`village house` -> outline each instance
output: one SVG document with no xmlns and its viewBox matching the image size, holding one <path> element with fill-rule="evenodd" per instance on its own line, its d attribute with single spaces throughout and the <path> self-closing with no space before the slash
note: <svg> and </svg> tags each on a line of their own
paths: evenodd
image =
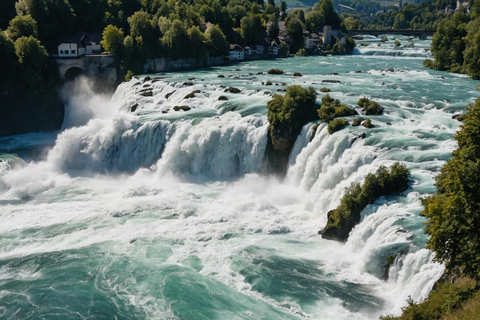
<svg viewBox="0 0 480 320">
<path fill-rule="evenodd" d="M 244 50 L 240 45 L 236 44 L 230 44 L 229 57 L 230 61 L 235 60 L 244 60 Z"/>
<path fill-rule="evenodd" d="M 75 35 L 63 35 L 59 37 L 58 44 L 58 57 L 77 57 L 85 55 L 100 54 L 101 52 L 101 47 L 100 43 L 101 39 L 101 34 L 97 33 L 92 33 L 88 34 L 84 32 L 80 32 Z"/>
</svg>

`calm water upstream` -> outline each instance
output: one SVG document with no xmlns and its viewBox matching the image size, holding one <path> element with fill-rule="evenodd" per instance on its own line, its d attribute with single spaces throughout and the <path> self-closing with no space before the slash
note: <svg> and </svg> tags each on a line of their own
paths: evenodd
<svg viewBox="0 0 480 320">
<path fill-rule="evenodd" d="M 432 261 L 432 253 L 424 248 L 427 239 L 423 232 L 420 198 L 435 192 L 434 177 L 456 146 L 453 138 L 460 122 L 451 118 L 479 95 L 476 82 L 463 76 L 425 69 L 421 61 L 429 55 L 430 41 L 414 40 L 414 47 L 394 49 L 393 39 L 381 44 L 377 38 L 367 38 L 354 55 L 307 57 L 248 62 L 205 70 L 145 76 L 120 85 L 112 99 L 93 94 L 87 80 L 78 81 L 76 89 L 67 93 L 70 97 L 64 130 L 59 133 L 42 133 L 0 138 L 0 318 L 6 319 L 374 319 L 383 314 L 398 313 L 410 295 L 416 301 L 426 297 L 445 268 Z M 314 139 L 310 141 L 313 122 L 305 126 L 294 147 L 285 181 L 259 174 L 267 140 L 266 105 L 272 94 L 292 84 L 332 89 L 331 96 L 353 106 L 364 95 L 386 107 L 383 115 L 370 117 L 376 128 L 350 127 L 329 136 L 325 123 L 321 124 Z M 398 160 L 411 170 L 409 189 L 400 196 L 382 198 L 362 211 L 362 222 L 352 231 L 346 245 L 322 239 L 317 233 L 326 223 L 327 212 L 338 205 L 346 187 L 383 165 L 389 166 Z M 283 75 L 265 74 L 271 67 L 285 70 Z M 397 257 L 387 273 L 386 267 L 388 255 Z M 174 106 L 190 106 L 190 111 L 174 111 Z M 240 93 L 223 92 L 229 86 L 241 89 Z M 139 91 L 152 89 L 152 96 L 142 96 Z M 303 77 L 294 77 L 292 72 L 301 72 Z M 193 98 L 184 97 L 198 89 Z M 401 36 L 402 45 L 410 42 Z M 217 100 L 223 94 L 229 100 Z"/>
</svg>

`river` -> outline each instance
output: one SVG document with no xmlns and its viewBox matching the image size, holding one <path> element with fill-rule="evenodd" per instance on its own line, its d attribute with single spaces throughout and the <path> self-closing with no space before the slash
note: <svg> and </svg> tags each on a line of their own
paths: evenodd
<svg viewBox="0 0 480 320">
<path fill-rule="evenodd" d="M 397 49 L 391 36 L 386 43 L 366 37 L 353 55 L 304 57 L 250 62 L 195 71 L 142 76 L 120 85 L 112 98 L 95 94 L 85 78 L 64 93 L 69 99 L 64 128 L 59 132 L 46 132 L 0 138 L 0 318 L 6 319 L 374 319 L 382 315 L 399 313 L 409 297 L 416 301 L 424 299 L 445 269 L 425 247 L 421 199 L 435 192 L 434 177 L 456 147 L 454 136 L 460 123 L 451 117 L 477 98 L 477 82 L 460 75 L 426 69 L 421 62 L 429 55 L 430 40 L 413 40 L 413 48 L 406 37 L 399 37 L 403 44 Z M 330 95 L 353 107 L 363 95 L 378 102 L 386 109 L 383 115 L 369 116 L 375 128 L 349 127 L 330 135 L 322 123 L 311 141 L 313 122 L 304 127 L 295 144 L 284 181 L 261 173 L 267 135 L 266 105 L 273 94 L 293 84 L 331 89 Z M 380 199 L 362 211 L 362 222 L 353 229 L 346 244 L 322 239 L 317 233 L 325 226 L 327 212 L 338 205 L 346 187 L 383 165 L 389 166 L 398 160 L 411 170 L 408 190 L 399 195 Z M 270 75 L 265 72 L 274 67 L 285 71 L 284 75 Z M 189 106 L 189 111 L 175 111 L 174 106 Z M 229 87 L 239 88 L 239 93 L 224 92 Z M 387 270 L 387 258 L 394 261 Z M 191 99 L 185 97 L 196 90 Z"/>
</svg>

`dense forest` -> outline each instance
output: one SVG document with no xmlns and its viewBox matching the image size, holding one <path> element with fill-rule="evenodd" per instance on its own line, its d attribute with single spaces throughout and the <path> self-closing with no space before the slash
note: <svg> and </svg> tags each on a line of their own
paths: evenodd
<svg viewBox="0 0 480 320">
<path fill-rule="evenodd" d="M 478 62 L 480 58 L 480 1 L 475 0 L 468 12 L 466 8 L 457 11 L 450 17 L 442 20 L 438 25 L 437 31 L 433 37 L 431 49 L 435 59 L 433 60 L 426 60 L 424 64 L 428 67 L 433 69 L 468 74 L 471 78 L 480 79 L 480 66 Z"/>
</svg>

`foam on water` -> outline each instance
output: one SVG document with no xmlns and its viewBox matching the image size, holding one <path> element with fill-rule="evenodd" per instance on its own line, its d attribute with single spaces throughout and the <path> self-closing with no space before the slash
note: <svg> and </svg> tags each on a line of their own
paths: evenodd
<svg viewBox="0 0 480 320">
<path fill-rule="evenodd" d="M 368 39 L 372 44 L 357 55 L 345 57 L 298 57 L 281 61 L 285 75 L 267 75 L 265 71 L 278 65 L 279 61 L 244 62 L 240 65 L 139 78 L 120 85 L 111 100 L 93 94 L 87 82 L 81 82 L 70 101 L 66 124 L 49 151 L 34 161 L 23 162 L 25 151 L 37 146 L 38 135 L 0 138 L 0 293 L 0 317 L 74 318 L 89 315 L 94 318 L 251 319 L 373 319 L 382 314 L 399 313 L 410 295 L 416 302 L 426 297 L 444 269 L 425 247 L 420 198 L 435 192 L 434 177 L 456 146 L 453 138 L 459 123 L 451 117 L 476 96 L 476 81 L 422 68 L 422 60 L 395 56 L 384 59 L 362 53 L 379 40 Z M 288 173 L 284 180 L 262 175 L 261 168 L 267 141 L 266 105 L 272 93 L 291 84 L 333 89 L 330 95 L 354 107 L 360 97 L 369 96 L 386 108 L 382 116 L 369 116 L 376 128 L 348 127 L 329 136 L 326 124 L 320 124 L 312 140 L 312 122 L 303 128 L 290 155 Z M 362 221 L 352 231 L 346 244 L 323 240 L 317 233 L 326 223 L 328 212 L 339 204 L 345 188 L 364 179 L 365 175 L 399 160 L 411 170 L 409 189 L 400 195 L 384 197 L 362 210 Z M 428 47 L 429 42 L 416 40 L 414 48 L 394 49 L 392 37 L 381 50 L 408 52 Z M 190 111 L 175 111 L 174 106 L 189 106 Z M 229 93 L 228 87 L 240 88 L 240 93 Z M 388 256 L 395 257 L 393 264 L 387 269 Z M 303 77 L 292 77 L 294 71 L 302 72 Z M 341 83 L 321 82 L 338 79 Z M 265 86 L 267 79 L 275 85 Z M 229 100 L 218 100 L 224 94 Z"/>
</svg>

